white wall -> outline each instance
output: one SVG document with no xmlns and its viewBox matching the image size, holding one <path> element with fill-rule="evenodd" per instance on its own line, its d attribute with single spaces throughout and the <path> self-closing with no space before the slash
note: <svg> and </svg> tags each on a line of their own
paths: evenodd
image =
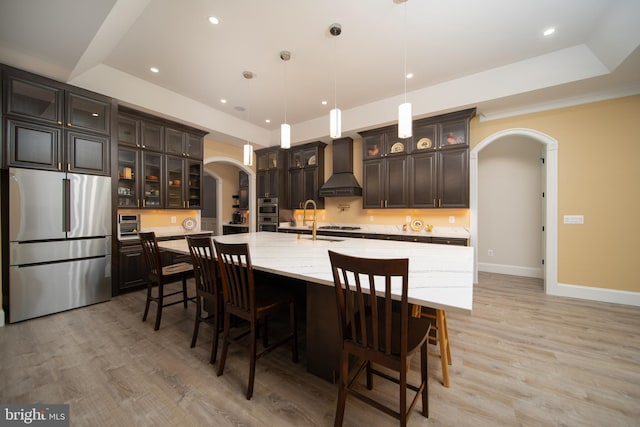
<svg viewBox="0 0 640 427">
<path fill-rule="evenodd" d="M 542 167 L 540 159 L 544 148 L 538 141 L 522 136 L 508 136 L 491 144 L 480 152 L 478 158 L 478 270 L 543 278 L 543 270 L 541 265 L 542 253 L 542 204 L 541 200 L 542 186 Z M 493 250 L 493 256 L 489 256 L 488 251 Z"/>
</svg>

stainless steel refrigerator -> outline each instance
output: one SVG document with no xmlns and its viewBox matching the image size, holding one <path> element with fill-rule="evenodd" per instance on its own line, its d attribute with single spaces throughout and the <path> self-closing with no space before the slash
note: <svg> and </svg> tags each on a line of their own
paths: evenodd
<svg viewBox="0 0 640 427">
<path fill-rule="evenodd" d="M 111 295 L 111 183 L 108 177 L 14 168 L 9 169 L 9 322 L 16 322 L 108 300 Z"/>
</svg>

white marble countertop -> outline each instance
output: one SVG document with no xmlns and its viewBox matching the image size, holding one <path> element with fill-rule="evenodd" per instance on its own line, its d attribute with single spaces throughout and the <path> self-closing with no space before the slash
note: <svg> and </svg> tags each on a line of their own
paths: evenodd
<svg viewBox="0 0 640 427">
<path fill-rule="evenodd" d="M 473 247 L 418 243 L 399 241 L 367 240 L 356 238 L 332 238 L 319 236 L 317 241 L 311 240 L 311 236 L 286 233 L 257 232 L 220 236 L 215 236 L 218 241 L 232 243 L 248 243 L 254 268 L 264 271 L 287 276 L 310 282 L 333 286 L 328 250 L 355 256 L 377 258 L 409 258 L 409 302 L 415 304 L 448 310 L 453 309 L 471 311 L 473 299 Z M 185 239 L 158 243 L 162 248 L 182 253 L 189 253 Z"/>
<path fill-rule="evenodd" d="M 453 238 L 463 238 L 468 239 L 470 235 L 469 229 L 462 227 L 434 227 L 430 232 L 425 230 L 417 231 L 413 231 L 408 225 L 404 231 L 402 225 L 378 225 L 354 224 L 318 223 L 318 227 L 329 226 L 350 226 L 361 227 L 357 230 L 325 229 L 317 229 L 320 231 L 361 234 L 379 234 L 390 235 L 415 236 Z M 309 227 L 300 225 L 293 226 L 288 223 L 280 223 L 278 228 L 285 230 L 309 230 Z"/>
</svg>

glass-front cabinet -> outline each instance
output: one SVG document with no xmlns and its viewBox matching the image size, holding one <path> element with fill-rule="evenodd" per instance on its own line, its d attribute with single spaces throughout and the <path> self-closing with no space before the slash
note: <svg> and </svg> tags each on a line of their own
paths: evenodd
<svg viewBox="0 0 640 427">
<path fill-rule="evenodd" d="M 142 159 L 142 167 L 144 174 L 144 183 L 143 187 L 144 195 L 142 207 L 149 208 L 160 208 L 163 194 L 163 189 L 161 184 L 162 176 L 162 155 L 155 153 L 143 151 L 141 155 Z"/>
<path fill-rule="evenodd" d="M 191 128 L 180 129 L 180 125 L 166 121 L 122 107 L 118 120 L 118 208 L 183 209 L 200 209 L 202 204 L 202 161 L 204 132 Z"/>
<path fill-rule="evenodd" d="M 178 157 L 170 156 L 166 156 L 166 185 L 167 191 L 166 208 L 201 208 L 201 194 L 202 166 L 200 162 L 187 160 Z"/>
<path fill-rule="evenodd" d="M 111 163 L 110 154 L 110 123 L 112 100 L 108 97 L 90 92 L 23 71 L 7 67 L 0 70 L 3 74 L 5 95 L 3 101 L 6 114 L 7 144 L 4 165 L 47 170 L 64 171 L 109 176 Z"/>
<path fill-rule="evenodd" d="M 118 186 L 117 190 L 118 200 L 118 207 L 127 208 L 139 208 L 138 185 L 135 183 L 138 176 L 138 159 L 139 151 L 134 149 L 119 148 L 118 153 Z"/>
</svg>

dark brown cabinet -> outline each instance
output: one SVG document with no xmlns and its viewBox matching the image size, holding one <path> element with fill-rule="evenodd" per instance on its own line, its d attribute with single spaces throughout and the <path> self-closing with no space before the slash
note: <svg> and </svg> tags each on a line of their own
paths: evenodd
<svg viewBox="0 0 640 427">
<path fill-rule="evenodd" d="M 165 208 L 183 208 L 196 209 L 201 207 L 202 196 L 201 195 L 202 169 L 202 163 L 194 160 L 189 160 L 178 157 L 166 155 L 166 174 L 165 183 L 167 190 L 167 197 L 165 203 Z"/>
<path fill-rule="evenodd" d="M 407 140 L 398 140 L 397 135 L 397 130 L 395 126 L 362 133 L 363 139 L 363 208 L 367 209 L 376 208 L 406 208 L 408 204 L 408 171 L 406 150 Z"/>
<path fill-rule="evenodd" d="M 146 284 L 146 268 L 142 247 L 138 240 L 128 242 L 120 242 L 119 247 L 119 293 L 137 289 Z"/>
<path fill-rule="evenodd" d="M 187 158 L 198 159 L 202 159 L 203 153 L 202 139 L 186 132 L 167 127 L 165 130 L 165 148 L 166 153 Z"/>
<path fill-rule="evenodd" d="M 469 122 L 476 109 L 471 109 L 440 116 L 413 121 L 413 138 L 398 139 L 395 126 L 361 132 L 363 139 L 363 208 L 469 208 Z"/>
<path fill-rule="evenodd" d="M 7 67 L 3 70 L 5 126 L 7 130 L 5 166 L 10 166 L 101 175 L 110 175 L 110 119 L 113 102 L 110 98 L 76 88 L 26 72 Z"/>
<path fill-rule="evenodd" d="M 286 157 L 287 151 L 283 150 L 278 147 L 271 147 L 256 151 L 257 164 L 256 185 L 256 193 L 258 198 L 269 197 L 277 197 L 279 205 L 287 206 L 287 194 L 285 193 L 287 182 L 286 176 L 287 168 L 287 162 Z"/>
<path fill-rule="evenodd" d="M 414 142 L 412 146 L 412 154 L 409 158 L 410 164 L 409 172 L 410 180 L 410 208 L 469 208 L 469 164 L 468 160 L 469 152 L 469 122 L 474 110 L 466 110 L 437 117 L 414 121 Z"/>
<path fill-rule="evenodd" d="M 315 200 L 317 208 L 324 209 L 324 198 L 319 197 L 319 188 L 324 182 L 324 152 L 326 144 L 318 141 L 293 148 L 290 150 L 289 165 L 289 198 L 290 202 L 289 207 L 292 209 L 302 209 L 306 200 Z"/>
<path fill-rule="evenodd" d="M 166 126 L 156 118 L 124 108 L 118 118 L 118 170 L 117 207 L 122 208 L 140 208 L 199 209 L 202 205 L 202 163 L 203 137 L 206 133 L 190 128 L 180 129 L 174 122 L 167 122 Z"/>
</svg>

